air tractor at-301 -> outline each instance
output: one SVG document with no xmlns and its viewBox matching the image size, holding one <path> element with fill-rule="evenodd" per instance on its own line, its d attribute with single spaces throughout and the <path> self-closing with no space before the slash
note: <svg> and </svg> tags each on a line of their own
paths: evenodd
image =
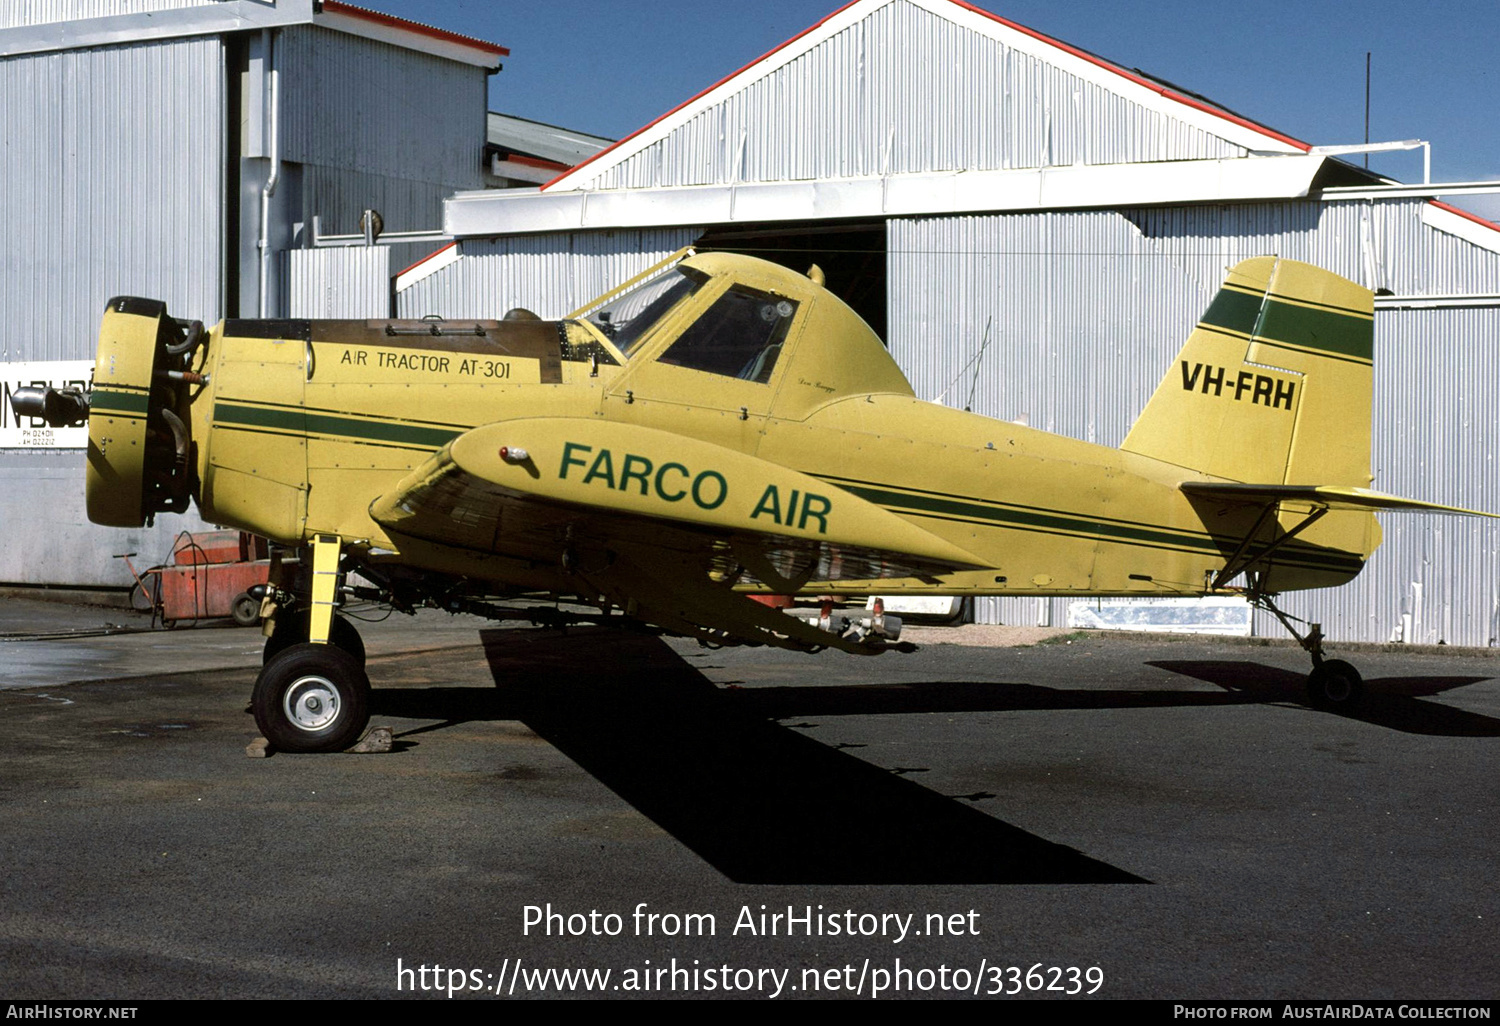
<svg viewBox="0 0 1500 1026">
<path fill-rule="evenodd" d="M 1381 539 L 1374 510 L 1467 511 L 1369 491 L 1373 296 L 1359 285 L 1307 264 L 1261 256 L 1234 267 L 1118 450 L 920 401 L 876 335 L 810 271 L 806 276 L 748 256 L 683 252 L 558 322 L 516 310 L 494 321 L 228 320 L 211 329 L 172 318 L 159 301 L 114 298 L 104 313 L 91 394 L 41 389 L 16 395 L 17 413 L 62 424 L 88 417 L 87 504 L 96 523 L 131 527 L 196 503 L 205 520 L 261 534 L 280 546 L 262 606 L 268 639 L 251 706 L 272 745 L 287 751 L 341 750 L 359 739 L 368 718 L 362 641 L 338 608 L 350 595 L 409 611 L 424 605 L 538 622 L 630 622 L 714 644 L 759 644 L 871 654 L 902 647 L 897 620 L 878 611 L 849 620 L 826 609 L 782 612 L 752 600 L 750 594 L 1125 596 L 1241 595 L 1276 614 L 1311 654 L 1310 697 L 1323 706 L 1356 701 L 1362 681 L 1349 663 L 1324 658 L 1318 625 L 1299 632 L 1272 601 L 1282 591 L 1339 585 L 1356 576 Z"/>
</svg>

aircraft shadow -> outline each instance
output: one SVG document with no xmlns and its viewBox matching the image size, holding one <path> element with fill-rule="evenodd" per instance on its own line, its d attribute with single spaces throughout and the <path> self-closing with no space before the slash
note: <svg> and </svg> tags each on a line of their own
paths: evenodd
<svg viewBox="0 0 1500 1026">
<path fill-rule="evenodd" d="M 535 632 L 516 630 L 488 630 L 480 632 L 497 691 L 462 688 L 378 689 L 371 695 L 374 712 L 403 716 L 519 720 L 733 881 L 768 884 L 977 884 L 1142 883 L 1148 881 L 991 817 L 964 802 L 945 796 L 783 727 L 740 698 L 748 690 L 722 691 L 657 638 L 612 631 Z"/>
<path fill-rule="evenodd" d="M 727 692 L 726 699 L 745 711 L 774 719 L 802 716 L 872 715 L 953 712 L 1137 709 L 1194 706 L 1208 707 L 1247 704 L 1247 699 L 1236 695 L 1199 692 L 1132 690 L 1092 691 L 1003 682 L 924 681 L 894 684 L 765 687 Z"/>
<path fill-rule="evenodd" d="M 1155 661 L 1145 664 L 1209 682 L 1225 689 L 1220 693 L 1135 689 L 1088 690 L 1051 688 L 1041 685 L 994 682 L 931 681 L 895 685 L 803 686 L 747 689 L 730 693 L 727 699 L 765 717 L 903 714 L 908 713 L 1046 710 L 1089 710 L 1233 706 L 1271 703 L 1308 705 L 1304 674 L 1251 662 L 1215 661 Z M 1333 714 L 1404 732 L 1445 736 L 1500 736 L 1500 719 L 1416 700 L 1421 697 L 1490 679 L 1483 677 L 1445 677 L 1381 678 L 1366 682 L 1367 692 L 1357 709 Z"/>
<path fill-rule="evenodd" d="M 1378 677 L 1365 680 L 1365 693 L 1355 708 L 1332 714 L 1411 734 L 1459 737 L 1500 737 L 1500 719 L 1425 701 L 1419 699 L 1490 679 L 1470 676 Z M 1245 661 L 1215 660 L 1187 660 L 1183 661 L 1151 661 L 1147 665 L 1199 679 L 1222 688 L 1231 695 L 1250 702 L 1294 702 L 1307 705 L 1304 673 Z"/>
<path fill-rule="evenodd" d="M 792 686 L 721 690 L 656 637 L 610 630 L 552 631 L 487 630 L 480 635 L 497 690 L 433 687 L 376 690 L 372 697 L 373 712 L 413 718 L 443 717 L 447 722 L 403 733 L 396 744 L 406 748 L 412 735 L 470 720 L 518 719 L 731 879 L 753 883 L 1114 883 L 1147 881 L 993 818 L 965 804 L 777 724 L 792 717 L 983 711 L 1125 709 L 1306 703 L 1303 673 L 1245 660 L 1155 660 L 1145 664 L 1215 684 L 1222 693 L 1140 689 L 1082 690 L 1013 683 L 940 681 L 899 684 Z M 1462 737 L 1500 737 L 1500 719 L 1419 700 L 1489 678 L 1465 676 L 1372 678 L 1358 709 L 1336 714 L 1406 733 Z"/>
</svg>

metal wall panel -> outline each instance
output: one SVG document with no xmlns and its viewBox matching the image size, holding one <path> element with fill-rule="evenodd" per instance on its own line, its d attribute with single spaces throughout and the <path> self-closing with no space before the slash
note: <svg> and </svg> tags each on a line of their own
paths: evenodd
<svg viewBox="0 0 1500 1026">
<path fill-rule="evenodd" d="M 1377 258 L 1380 262 L 1378 286 L 1383 286 L 1397 295 L 1492 293 L 1500 279 L 1500 253 L 1435 228 L 1423 222 L 1424 200 L 1410 199 L 1401 201 L 1388 201 L 1374 206 L 1374 213 L 1381 217 Z M 1360 204 L 1368 210 L 1371 204 Z"/>
<path fill-rule="evenodd" d="M 0 232 L 6 240 L 0 266 L 0 360 L 93 359 L 103 304 L 113 295 L 132 294 L 166 300 L 170 313 L 215 321 L 221 316 L 220 244 L 223 218 L 224 60 L 220 40 L 211 37 L 0 59 Z M 162 518 L 155 529 L 125 533 L 89 524 L 83 510 L 83 453 L 0 455 L 5 498 L 0 505 L 5 531 L 0 550 L 0 582 L 94 586 L 126 584 L 130 578 L 110 553 L 137 550 L 147 564 L 168 551 L 175 532 L 202 526 L 197 516 Z"/>
<path fill-rule="evenodd" d="M 207 527 L 195 508 L 184 514 L 158 517 L 153 527 L 125 529 L 101 527 L 88 521 L 85 505 L 85 453 L 80 450 L 60 452 L 0 450 L 0 523 L 5 527 L 0 539 L 0 585 L 128 588 L 133 580 L 119 553 L 137 553 L 131 558 L 138 571 L 170 560 L 173 541 L 181 531 L 199 531 Z"/>
<path fill-rule="evenodd" d="M 296 318 L 383 319 L 391 316 L 391 249 L 383 246 L 365 247 L 361 246 L 311 250 L 291 250 L 286 255 L 286 272 L 289 294 L 288 316 Z"/>
<path fill-rule="evenodd" d="M 1500 253 L 1428 226 L 1422 218 L 1425 199 L 1391 199 L 1378 201 L 1354 200 L 1322 203 L 1311 201 L 1203 207 L 1154 208 L 1127 212 L 1130 219 L 1153 243 L 1153 251 L 1206 274 L 1214 264 L 1199 264 L 1201 256 L 1217 254 L 1224 267 L 1247 256 L 1265 253 L 1316 263 L 1374 289 L 1386 289 L 1398 295 L 1444 295 L 1493 292 L 1500 279 Z"/>
<path fill-rule="evenodd" d="M 1220 283 L 1225 268 L 1246 257 L 1269 253 L 1307 261 L 1402 294 L 1500 293 L 1500 264 L 1494 253 L 1421 224 L 1420 200 L 1373 203 L 1294 203 L 896 220 L 889 222 L 890 347 L 920 396 L 1004 419 L 1023 417 L 1034 427 L 1112 446 L 1119 444 Z M 1500 428 L 1492 412 L 1500 402 L 1500 308 L 1478 306 L 1451 310 L 1379 310 L 1376 319 L 1375 422 L 1373 432 L 1375 488 L 1435 501 L 1500 511 Z M 1284 606 L 1298 615 L 1321 621 L 1335 640 L 1387 641 L 1400 630 L 1408 640 L 1487 646 L 1500 631 L 1500 531 L 1487 521 L 1392 514 L 1381 517 L 1386 540 L 1363 575 L 1345 588 L 1288 596 Z M 984 599 L 976 610 L 981 622 L 1063 623 L 1066 600 Z M 1256 633 L 1281 634 L 1274 622 L 1258 616 Z"/>
<path fill-rule="evenodd" d="M 1375 394 L 1376 418 L 1372 454 L 1376 487 L 1404 495 L 1483 510 L 1500 511 L 1500 419 L 1494 414 L 1500 399 L 1500 313 L 1492 306 L 1461 309 L 1381 311 L 1377 316 Z M 1381 519 L 1386 541 L 1356 584 L 1335 595 L 1338 614 L 1351 624 L 1368 617 L 1369 640 L 1403 640 L 1407 642 L 1494 645 L 1500 632 L 1500 529 L 1493 520 L 1392 514 Z M 1311 597 L 1302 601 L 1314 611 L 1319 603 Z"/>
<path fill-rule="evenodd" d="M 367 39 L 312 26 L 297 26 L 278 33 L 276 62 L 281 74 L 282 159 L 289 161 L 398 180 L 445 186 L 448 191 L 483 187 L 482 149 L 486 139 L 487 77 L 483 69 Z M 353 233 L 358 224 L 327 223 L 330 215 L 323 214 L 328 233 Z M 441 208 L 436 205 L 419 229 L 440 225 Z M 387 216 L 387 228 L 398 230 Z"/>
<path fill-rule="evenodd" d="M 513 307 L 524 307 L 544 318 L 556 318 L 567 314 L 692 242 L 702 233 L 700 228 L 539 235 L 459 242 L 462 258 L 396 294 L 398 317 L 420 317 L 434 314 L 452 318 L 497 318 Z"/>
<path fill-rule="evenodd" d="M 360 219 L 365 209 L 376 209 L 380 214 L 385 232 L 437 231 L 442 225 L 442 200 L 454 190 L 448 185 L 328 166 L 303 165 L 296 180 L 300 189 L 300 209 L 307 213 L 308 223 L 313 212 L 320 217 L 320 232 L 325 235 L 361 233 Z"/>
<path fill-rule="evenodd" d="M 1052 64 L 902 0 L 893 0 L 779 69 L 724 98 L 640 153 L 572 187 L 606 189 L 796 180 L 953 170 L 980 170 L 1245 156 L 1245 149 L 1069 73 Z"/>
<path fill-rule="evenodd" d="M 0 29 L 124 15 L 145 14 L 191 7 L 212 6 L 221 0 L 5 0 L 0 5 Z"/>
<path fill-rule="evenodd" d="M 1372 468 L 1378 490 L 1489 511 L 1500 509 L 1500 474 L 1495 454 L 1500 451 L 1500 423 L 1494 415 L 1500 378 L 1500 311 L 1491 306 L 1464 309 L 1382 310 L 1377 313 Z M 1379 517 L 1385 539 L 1360 577 L 1341 589 L 1287 595 L 1283 607 L 1304 619 L 1321 621 L 1333 639 L 1494 646 L 1500 639 L 1500 529 L 1490 520 L 1393 513 Z M 1276 636 L 1282 633 L 1272 619 L 1259 615 L 1255 632 Z"/>
<path fill-rule="evenodd" d="M 0 234 L 6 241 L 0 261 L 0 360 L 91 359 L 103 305 L 114 294 L 135 294 L 165 300 L 172 314 L 214 321 L 221 313 L 220 243 L 223 217 L 224 76 L 222 43 L 213 37 L 0 59 Z"/>
</svg>

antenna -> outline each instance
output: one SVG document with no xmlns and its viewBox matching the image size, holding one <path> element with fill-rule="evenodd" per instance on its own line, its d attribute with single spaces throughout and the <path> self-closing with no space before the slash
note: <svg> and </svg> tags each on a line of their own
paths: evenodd
<svg viewBox="0 0 1500 1026">
<path fill-rule="evenodd" d="M 1371 81 L 1371 51 L 1367 51 L 1366 58 L 1365 94 L 1364 141 L 1367 146 L 1370 141 L 1370 103 Z M 1364 157 L 1364 167 L 1367 171 L 1369 167 L 1369 156 L 1367 151 Z"/>
<path fill-rule="evenodd" d="M 991 316 L 987 321 L 981 346 L 974 356 L 967 361 L 947 384 L 942 391 L 932 402 L 942 404 L 948 392 L 967 369 L 982 357 L 988 338 Z M 970 399 L 972 403 L 973 390 L 971 385 Z M 976 384 L 977 382 L 977 366 L 976 368 Z"/>
<path fill-rule="evenodd" d="M 969 396 L 964 408 L 966 412 L 972 412 L 972 401 L 977 385 L 982 358 L 989 342 L 989 333 L 992 320 L 992 315 L 987 321 L 981 346 L 974 360 L 974 376 L 972 380 Z"/>
</svg>

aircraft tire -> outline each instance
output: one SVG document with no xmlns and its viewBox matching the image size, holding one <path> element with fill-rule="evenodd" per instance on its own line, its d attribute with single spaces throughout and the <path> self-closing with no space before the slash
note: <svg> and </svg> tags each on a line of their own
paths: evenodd
<svg viewBox="0 0 1500 1026">
<path fill-rule="evenodd" d="M 231 605 L 231 615 L 237 625 L 244 627 L 255 626 L 259 621 L 260 617 L 259 612 L 261 603 L 247 593 L 241 592 L 233 601 Z"/>
<path fill-rule="evenodd" d="M 1351 664 L 1342 660 L 1328 660 L 1315 667 L 1308 677 L 1307 688 L 1311 704 L 1320 709 L 1341 711 L 1353 708 L 1358 702 L 1363 692 L 1363 684 L 1361 676 Z"/>
<path fill-rule="evenodd" d="M 267 638 L 263 650 L 263 666 L 268 665 L 272 658 L 294 645 L 307 643 L 310 629 L 309 616 L 306 612 L 300 612 L 288 617 L 277 616 L 272 635 Z M 344 618 L 334 615 L 330 630 L 329 644 L 352 655 L 362 668 L 366 661 L 365 646 L 356 628 Z"/>
<path fill-rule="evenodd" d="M 369 683 L 362 666 L 350 653 L 334 646 L 302 642 L 283 650 L 264 666 L 256 682 L 251 704 L 257 726 L 273 748 L 284 752 L 338 752 L 357 744 L 368 723 Z"/>
</svg>

